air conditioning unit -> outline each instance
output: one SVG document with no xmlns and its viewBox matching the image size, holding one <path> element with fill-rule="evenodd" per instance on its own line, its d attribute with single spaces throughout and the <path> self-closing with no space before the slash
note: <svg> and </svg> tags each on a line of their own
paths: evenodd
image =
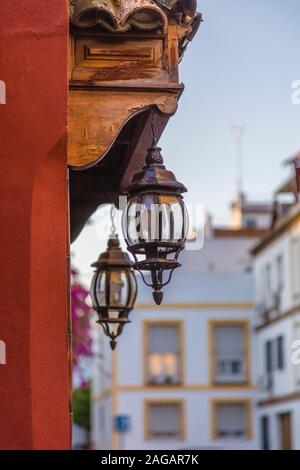
<svg viewBox="0 0 300 470">
<path fill-rule="evenodd" d="M 273 301 L 274 309 L 278 312 L 280 311 L 281 305 L 281 293 L 280 291 L 276 291 L 273 295 Z"/>
<path fill-rule="evenodd" d="M 268 310 L 265 304 L 266 303 L 261 303 L 257 305 L 258 321 L 259 324 L 263 324 L 267 322 L 268 322 Z"/>
<path fill-rule="evenodd" d="M 265 392 L 272 392 L 274 384 L 273 374 L 271 373 L 267 373 L 265 374 L 260 376 L 258 380 L 258 387 L 260 391 Z"/>
<path fill-rule="evenodd" d="M 261 303 L 257 305 L 257 310 L 259 315 L 262 316 L 264 313 L 266 309 L 265 304 Z"/>
</svg>

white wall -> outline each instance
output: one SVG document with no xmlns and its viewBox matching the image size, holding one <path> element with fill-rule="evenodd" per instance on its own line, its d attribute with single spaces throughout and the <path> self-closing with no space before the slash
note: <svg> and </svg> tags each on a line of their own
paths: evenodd
<svg viewBox="0 0 300 470">
<path fill-rule="evenodd" d="M 254 388 L 223 387 L 211 388 L 209 373 L 209 355 L 208 334 L 209 320 L 247 319 L 253 328 L 254 310 L 251 304 L 254 300 L 253 275 L 245 270 L 249 265 L 249 251 L 254 242 L 253 238 L 249 239 L 209 239 L 201 252 L 185 252 L 180 260 L 184 266 L 175 271 L 172 281 L 164 290 L 163 308 L 155 308 L 150 289 L 139 280 L 139 291 L 136 309 L 130 314 L 131 324 L 127 325 L 118 341 L 116 356 L 117 372 L 116 413 L 130 415 L 132 422 L 132 429 L 125 437 L 125 445 L 127 449 L 177 449 L 199 447 L 238 449 L 257 448 L 257 432 L 253 422 L 253 440 L 215 441 L 211 439 L 211 423 L 212 419 L 210 403 L 213 398 L 242 398 L 253 401 L 256 393 Z M 182 320 L 184 324 L 184 386 L 170 389 L 166 387 L 145 387 L 143 383 L 143 320 Z M 148 441 L 144 440 L 144 401 L 149 398 L 168 399 L 176 398 L 184 400 L 186 412 L 186 429 L 187 433 L 185 441 L 172 441 L 168 440 Z M 106 411 L 105 437 L 98 437 L 97 447 L 109 449 L 111 444 L 111 402 L 106 398 L 104 402 Z M 109 340 L 104 340 L 104 356 L 107 367 L 111 363 L 109 359 Z M 257 374 L 254 370 L 254 351 L 251 347 L 251 381 L 253 384 Z M 225 307 L 231 304 L 249 304 L 248 307 L 231 308 Z M 183 308 L 173 308 L 174 304 L 182 304 Z M 188 304 L 197 304 L 196 308 L 188 308 Z M 210 309 L 204 304 L 215 304 Z M 144 308 L 138 308 L 139 303 Z"/>
<path fill-rule="evenodd" d="M 195 448 L 242 449 L 253 449 L 258 448 L 258 444 L 256 443 L 257 435 L 256 429 L 254 429 L 254 439 L 250 440 L 212 440 L 211 435 L 211 423 L 212 419 L 211 410 L 211 400 L 217 398 L 239 398 L 249 399 L 253 395 L 247 391 L 242 391 L 232 392 L 231 390 L 209 391 L 168 391 L 165 389 L 164 391 L 156 390 L 145 392 L 126 392 L 120 393 L 118 398 L 119 404 L 119 413 L 131 416 L 132 424 L 132 428 L 126 435 L 125 439 L 126 449 L 182 449 Z M 186 440 L 144 440 L 144 400 L 157 399 L 173 399 L 184 400 L 185 404 L 186 430 Z"/>
<path fill-rule="evenodd" d="M 279 312 L 273 314 L 273 318 L 277 317 L 277 321 L 264 326 L 255 333 L 254 346 L 257 350 L 257 357 L 259 358 L 257 371 L 258 381 L 262 382 L 262 378 L 266 379 L 266 368 L 265 345 L 267 341 L 274 340 L 279 336 L 284 336 L 284 370 L 274 370 L 271 375 L 273 384 L 268 391 L 260 387 L 258 394 L 258 400 L 267 400 L 277 397 L 283 400 L 277 404 L 269 404 L 256 408 L 257 427 L 262 416 L 268 416 L 270 420 L 270 439 L 271 449 L 280 449 L 280 436 L 278 418 L 278 414 L 292 412 L 292 441 L 293 449 L 300 449 L 300 400 L 284 400 L 284 397 L 300 391 L 300 365 L 292 364 L 292 345 L 299 335 L 300 312 L 296 310 L 293 314 L 280 318 L 282 314 L 287 312 L 299 305 L 299 300 L 295 300 L 292 286 L 295 281 L 292 263 L 298 262 L 291 250 L 291 240 L 295 237 L 300 237 L 300 223 L 296 223 L 288 230 L 275 239 L 255 257 L 254 264 L 256 294 L 257 304 L 263 303 L 263 270 L 268 263 L 272 266 L 271 286 L 274 291 L 276 287 L 276 259 L 279 255 L 283 255 L 283 288 L 281 292 L 281 302 Z M 298 261 L 300 266 L 300 256 Z"/>
<path fill-rule="evenodd" d="M 267 264 L 271 264 L 271 278 L 272 290 L 275 291 L 277 285 L 276 282 L 276 259 L 279 255 L 283 255 L 283 278 L 284 282 L 281 294 L 281 309 L 283 312 L 288 310 L 294 306 L 296 302 L 293 296 L 293 291 L 292 287 L 294 282 L 293 276 L 292 262 L 295 262 L 291 248 L 291 243 L 292 237 L 300 238 L 300 223 L 297 223 L 288 231 L 277 238 L 255 257 L 254 263 L 255 281 L 256 300 L 259 305 L 263 300 L 263 270 Z M 300 256 L 299 258 L 299 266 L 300 264 Z"/>
<path fill-rule="evenodd" d="M 295 324 L 300 322 L 300 311 L 298 314 L 287 318 L 281 321 L 268 326 L 257 333 L 256 343 L 258 348 L 258 355 L 261 359 L 258 363 L 258 378 L 266 374 L 265 355 L 265 343 L 269 340 L 274 340 L 280 335 L 284 337 L 284 370 L 276 370 L 272 373 L 274 385 L 271 392 L 264 391 L 260 390 L 260 399 L 265 399 L 271 396 L 290 394 L 300 390 L 300 382 L 297 383 L 297 373 L 296 369 L 300 367 L 300 365 L 294 365 L 292 362 L 292 354 L 293 352 L 292 345 L 295 339 L 300 339 L 295 337 Z"/>
<path fill-rule="evenodd" d="M 209 353 L 208 336 L 209 320 L 228 319 L 249 320 L 249 326 L 251 326 L 254 315 L 253 309 L 174 309 L 165 309 L 161 310 L 157 308 L 153 310 L 143 309 L 137 309 L 131 316 L 134 326 L 128 325 L 119 340 L 117 349 L 118 381 L 119 385 L 138 385 L 142 383 L 143 379 L 143 320 L 184 320 L 184 340 L 186 347 L 184 356 L 185 383 L 190 384 L 209 384 Z M 252 382 L 256 379 L 252 370 Z"/>
<path fill-rule="evenodd" d="M 250 263 L 250 251 L 257 239 L 250 237 L 233 237 L 223 238 L 219 237 L 217 238 L 211 238 L 205 241 L 204 246 L 202 250 L 193 251 L 185 250 L 180 256 L 180 261 L 184 267 L 182 269 L 185 273 L 190 272 L 205 273 L 212 272 L 227 273 L 234 272 L 239 273 L 249 267 Z"/>
<path fill-rule="evenodd" d="M 119 340 L 116 355 L 118 384 L 120 390 L 117 394 L 117 413 L 131 416 L 132 427 L 129 433 L 124 438 L 126 449 L 177 449 L 199 447 L 207 447 L 231 449 L 249 449 L 258 448 L 257 437 L 253 415 L 253 440 L 215 441 L 211 439 L 211 400 L 215 398 L 242 398 L 254 400 L 256 391 L 251 389 L 210 389 L 208 342 L 208 330 L 209 320 L 218 319 L 248 319 L 251 326 L 253 318 L 253 309 L 234 309 L 230 310 L 224 309 L 182 310 L 137 309 L 132 316 L 134 328 L 128 326 Z M 187 386 L 196 386 L 203 389 L 192 391 L 180 387 L 178 390 L 162 388 L 143 389 L 143 355 L 142 334 L 143 320 L 171 320 L 184 319 L 185 351 L 184 364 L 185 374 L 184 381 Z M 148 441 L 144 439 L 144 400 L 153 399 L 176 398 L 184 401 L 186 412 L 186 440 L 164 440 Z M 102 446 L 109 449 L 111 444 L 108 438 L 105 445 L 102 438 Z M 252 367 L 251 379 L 253 384 L 256 373 Z M 107 413 L 108 417 L 110 412 L 108 401 L 106 399 Z M 255 351 L 251 348 L 251 360 Z M 125 387 L 130 388 L 125 391 L 121 391 Z M 131 392 L 130 387 L 136 387 Z"/>
<path fill-rule="evenodd" d="M 270 444 L 270 450 L 280 450 L 280 429 L 278 421 L 278 415 L 285 413 L 291 413 L 291 426 L 292 448 L 294 450 L 300 450 L 300 400 L 295 400 L 288 402 L 261 408 L 257 408 L 257 414 L 256 418 L 258 422 L 256 426 L 259 426 L 259 421 L 262 416 L 268 416 L 270 421 L 270 438 L 269 436 Z M 260 437 L 260 430 L 257 431 Z"/>
</svg>

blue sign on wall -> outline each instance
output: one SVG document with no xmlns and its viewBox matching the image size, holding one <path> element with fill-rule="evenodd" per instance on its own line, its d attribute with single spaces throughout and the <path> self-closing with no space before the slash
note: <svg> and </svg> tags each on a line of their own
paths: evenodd
<svg viewBox="0 0 300 470">
<path fill-rule="evenodd" d="M 115 417 L 114 421 L 114 425 L 115 431 L 120 432 L 126 432 L 130 430 L 131 422 L 130 416 L 126 415 L 119 415 Z"/>
</svg>

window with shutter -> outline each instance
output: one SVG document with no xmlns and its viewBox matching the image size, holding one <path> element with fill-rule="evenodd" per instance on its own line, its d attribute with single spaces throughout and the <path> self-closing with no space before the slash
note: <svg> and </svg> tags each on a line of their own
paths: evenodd
<svg viewBox="0 0 300 470">
<path fill-rule="evenodd" d="M 279 370 L 283 370 L 284 368 L 284 340 L 283 336 L 279 336 L 277 339 L 277 366 Z"/>
<path fill-rule="evenodd" d="M 273 306 L 272 305 L 273 301 L 272 296 L 272 268 L 270 264 L 268 263 L 264 268 L 264 299 L 267 310 L 268 309 Z"/>
<path fill-rule="evenodd" d="M 160 323 L 147 325 L 147 335 L 146 368 L 147 374 L 146 379 L 147 383 L 156 384 L 175 384 L 180 382 L 180 371 L 179 324 L 158 324 Z"/>
<path fill-rule="evenodd" d="M 260 424 L 261 444 L 261 450 L 270 450 L 270 444 L 269 421 L 269 417 L 267 416 L 262 416 L 260 420 Z"/>
<path fill-rule="evenodd" d="M 278 255 L 276 259 L 277 277 L 277 291 L 282 291 L 282 290 L 284 286 L 284 270 L 283 255 L 281 254 L 279 255 Z"/>
<path fill-rule="evenodd" d="M 298 363 L 293 363 L 293 369 L 294 371 L 295 383 L 298 390 L 300 386 L 300 364 Z M 300 339 L 300 322 L 296 321 L 293 328 L 294 334 L 294 341 L 299 341 Z M 296 349 L 293 349 L 293 351 L 296 351 Z M 298 360 L 298 356 L 297 354 L 297 358 Z M 298 345 L 297 348 L 298 350 Z"/>
<path fill-rule="evenodd" d="M 265 344 L 265 359 L 266 371 L 267 373 L 271 373 L 273 369 L 272 349 L 272 341 L 267 341 Z"/>
<path fill-rule="evenodd" d="M 215 414 L 216 414 L 215 418 L 216 422 L 215 437 L 219 439 L 236 439 L 247 438 L 249 431 L 247 428 L 247 421 L 248 405 L 245 403 L 216 403 Z"/>
<path fill-rule="evenodd" d="M 245 329 L 243 324 L 236 324 L 221 325 L 215 325 L 214 332 L 214 372 L 215 370 L 214 381 L 218 383 L 240 383 L 246 381 L 246 362 L 245 339 Z"/>
<path fill-rule="evenodd" d="M 176 403 L 148 403 L 146 410 L 146 426 L 147 438 L 153 438 L 157 439 L 166 438 L 173 438 L 179 439 L 183 437 L 182 420 L 183 415 L 182 402 Z"/>
<path fill-rule="evenodd" d="M 265 371 L 269 374 L 277 370 L 284 370 L 284 337 L 281 335 L 274 339 L 266 341 L 265 346 Z"/>
<path fill-rule="evenodd" d="M 298 238 L 292 238 L 291 241 L 291 255 L 292 277 L 291 282 L 293 299 L 294 303 L 298 303 L 298 302 L 300 298 L 300 239 Z"/>
</svg>

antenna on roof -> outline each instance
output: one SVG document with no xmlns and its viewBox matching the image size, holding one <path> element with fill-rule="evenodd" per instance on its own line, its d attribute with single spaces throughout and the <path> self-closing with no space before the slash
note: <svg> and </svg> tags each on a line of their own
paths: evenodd
<svg viewBox="0 0 300 470">
<path fill-rule="evenodd" d="M 237 121 L 232 124 L 231 130 L 235 138 L 236 153 L 237 175 L 237 187 L 238 195 L 242 195 L 243 191 L 243 141 L 244 127 L 242 123 L 238 121 Z"/>
</svg>

